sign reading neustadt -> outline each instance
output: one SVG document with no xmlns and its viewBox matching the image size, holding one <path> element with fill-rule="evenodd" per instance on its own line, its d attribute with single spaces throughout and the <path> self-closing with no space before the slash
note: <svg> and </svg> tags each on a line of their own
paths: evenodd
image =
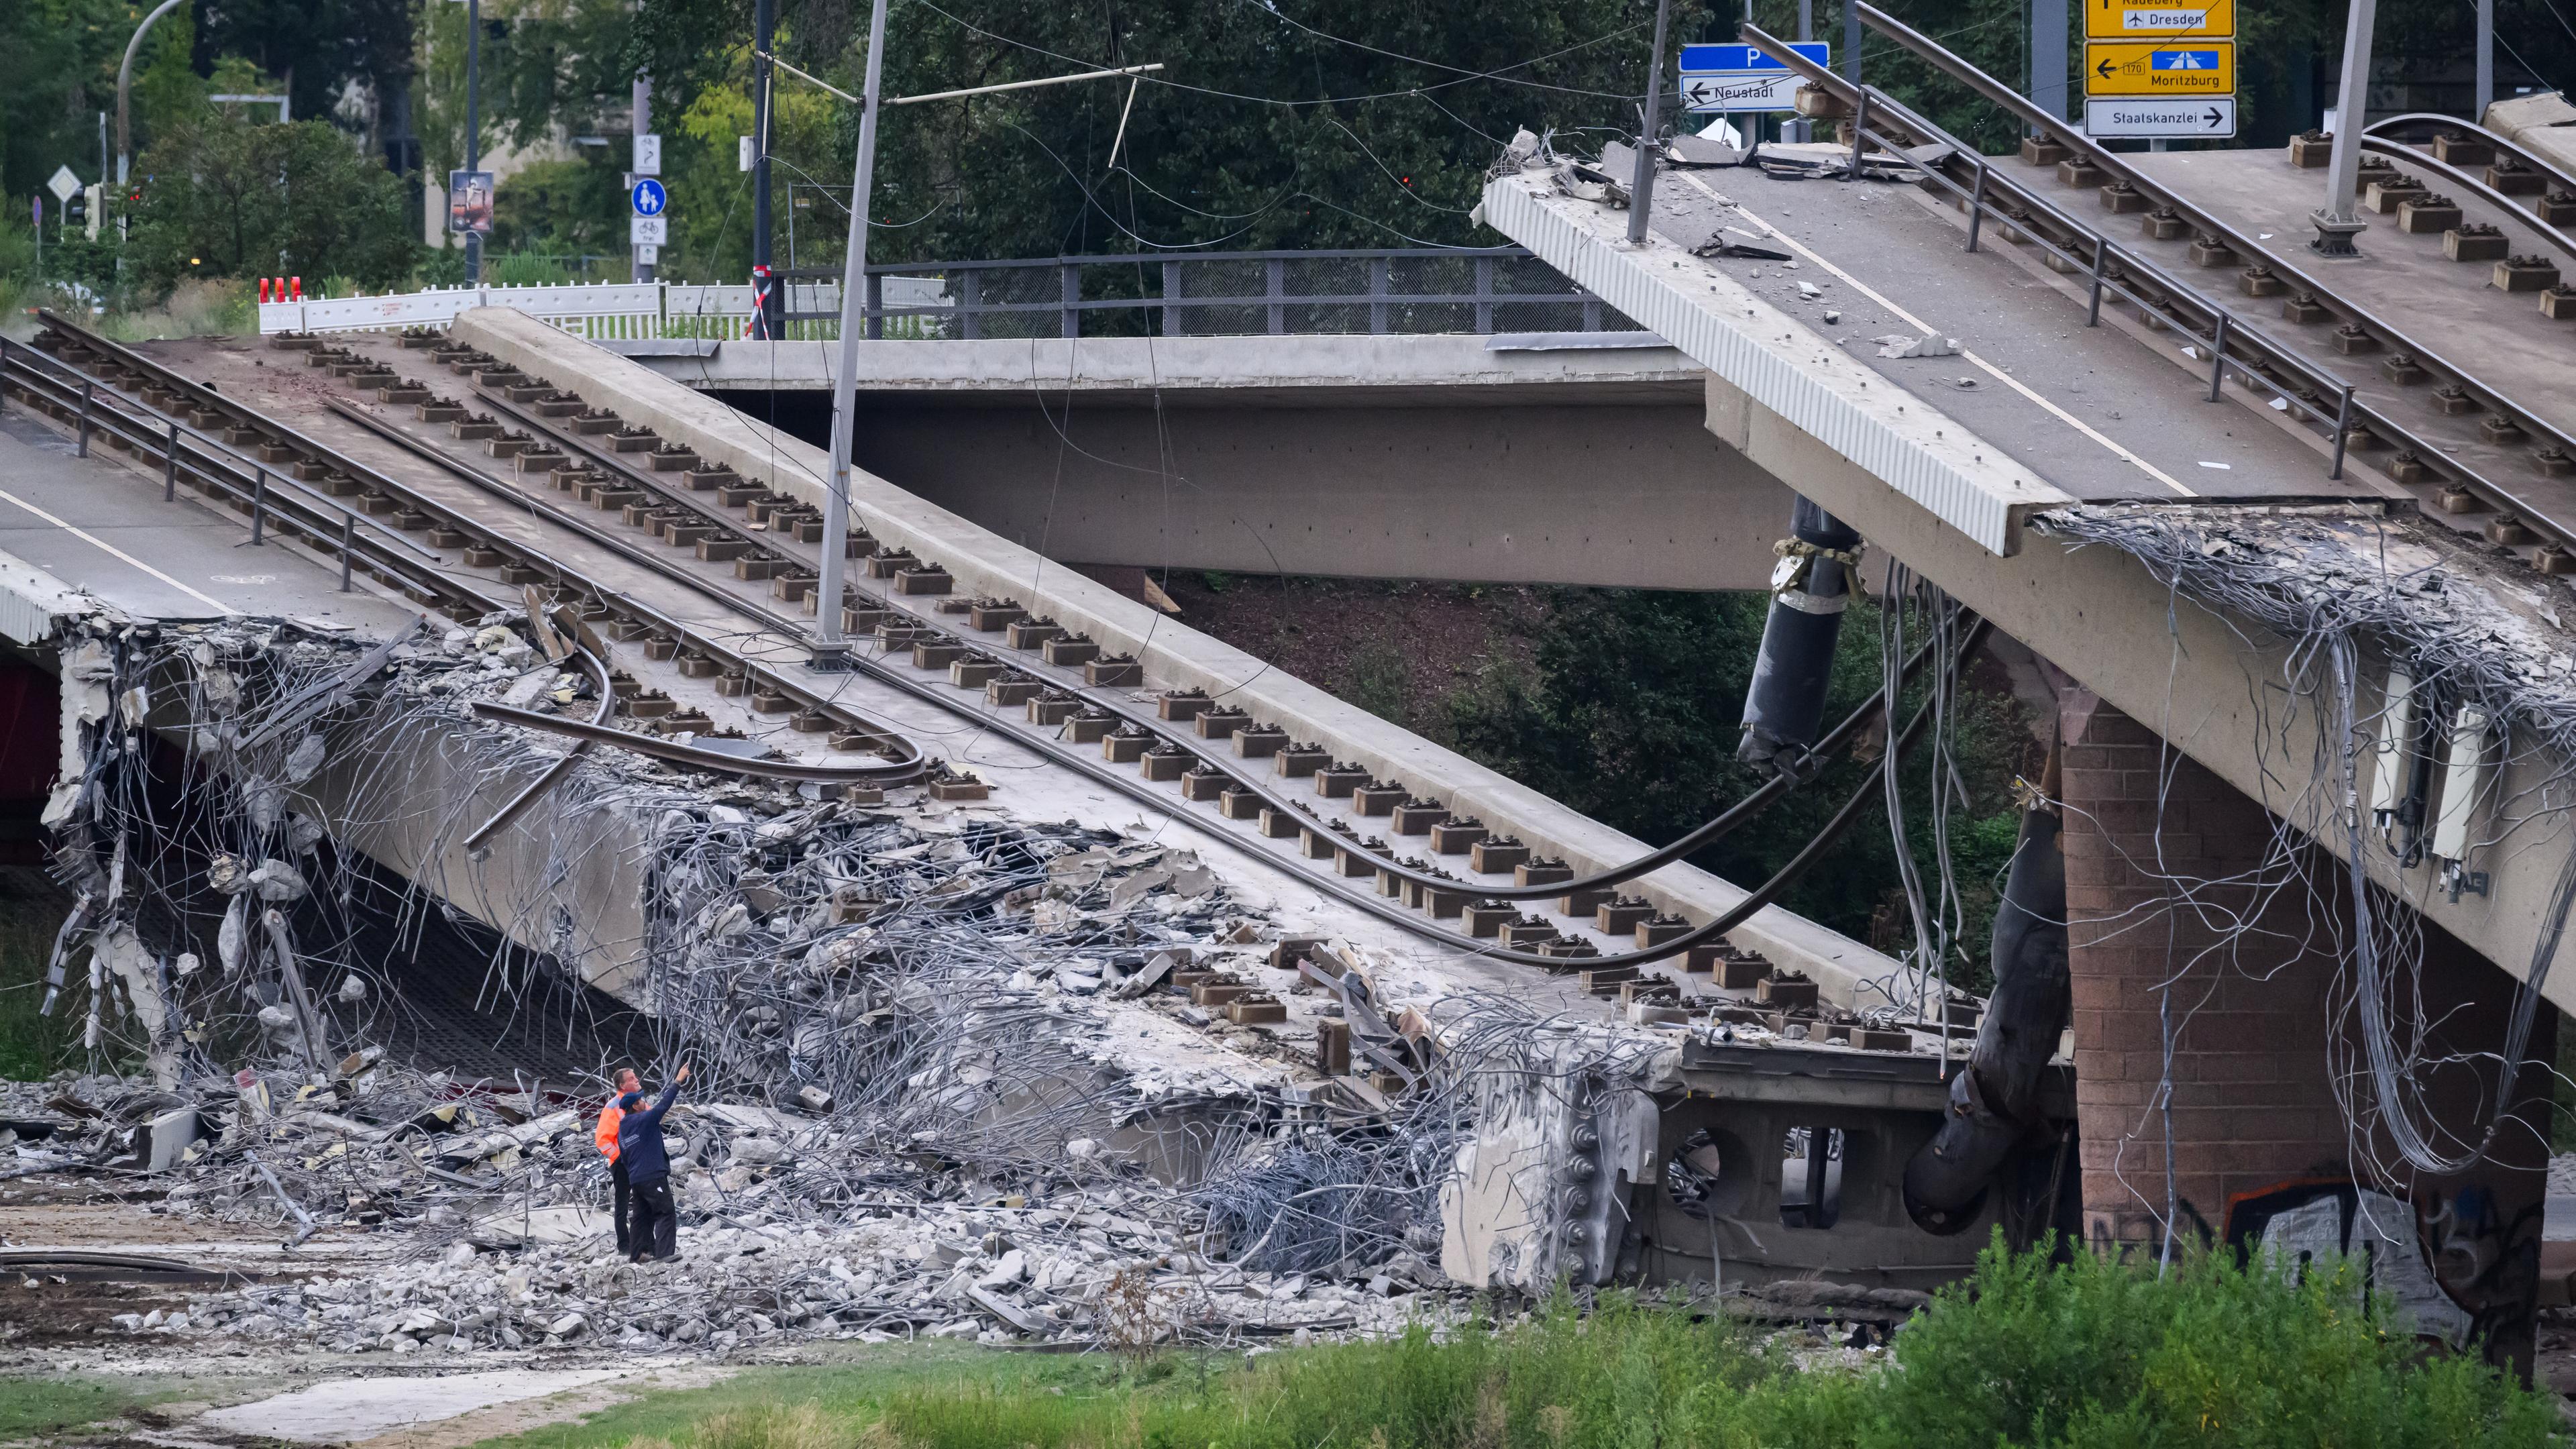
<svg viewBox="0 0 2576 1449">
<path fill-rule="evenodd" d="M 1690 44 L 1682 47 L 1680 71 L 1684 109 L 1704 113 L 1755 113 L 1793 110 L 1796 92 L 1805 77 L 1752 46 L 1737 44 Z M 1830 66 L 1830 50 L 1824 42 L 1799 42 L 1790 47 L 1802 57 L 1820 66 Z"/>
</svg>

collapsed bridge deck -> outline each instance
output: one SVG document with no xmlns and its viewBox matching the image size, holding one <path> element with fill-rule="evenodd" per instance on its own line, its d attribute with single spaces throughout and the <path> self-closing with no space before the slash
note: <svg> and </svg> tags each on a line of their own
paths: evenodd
<svg viewBox="0 0 2576 1449">
<path fill-rule="evenodd" d="M 1254 914 L 1216 939 L 1158 952 L 1151 932 L 1104 963 L 1149 1021 L 1190 1058 L 1193 1023 L 1220 1049 L 1291 1061 L 1289 1096 L 1367 1117 L 1397 1110 L 1426 1066 L 1498 994 L 1559 1032 L 1513 1048 L 1591 1085 L 1565 1099 L 1492 1084 L 1471 1090 L 1488 1125 L 1440 1215 L 1460 1227 L 1458 1272 L 1516 1281 L 1632 1270 L 1640 1242 L 1659 1276 L 1704 1274 L 1707 1211 L 1839 1221 L 1840 1238 L 1748 1231 L 1736 1247 L 1752 1280 L 1870 1258 L 1870 1281 L 1932 1282 L 1964 1265 L 1953 1246 L 1908 1224 L 1894 1181 L 1941 1111 L 1943 1028 L 1890 1003 L 1895 980 L 1866 952 L 1775 911 L 1726 910 L 1744 895 L 1676 865 L 1564 898 L 1566 879 L 1615 863 L 1618 838 L 1264 671 L 1215 680 L 1184 629 L 1155 620 L 1130 633 L 1112 603 L 1043 573 L 1006 586 L 990 561 L 929 548 L 943 524 L 885 490 L 861 514 L 873 580 L 844 605 L 876 637 L 861 671 L 831 677 L 800 668 L 812 592 L 812 508 L 737 438 L 634 417 L 533 368 L 560 337 L 516 335 L 504 319 L 483 334 L 520 360 L 456 339 L 376 339 L 351 347 L 127 351 L 57 325 L 42 358 L 14 351 L 10 393 L 128 465 L 116 486 L 193 519 L 249 516 L 265 552 L 319 593 L 344 561 L 359 592 L 435 607 L 460 623 L 410 645 L 384 630 L 411 698 L 371 748 L 413 761 L 415 809 L 351 810 L 361 739 L 298 793 L 357 846 L 436 894 L 649 1008 L 679 1000 L 656 957 L 723 925 L 721 914 L 655 915 L 669 881 L 648 802 L 695 781 L 726 809 L 787 810 L 778 830 L 841 832 L 879 810 L 966 821 L 1072 821 L 1134 844 L 1005 903 L 1041 934 L 1088 929 L 1053 893 L 1100 888 L 1124 908 L 1210 878 Z M 1569 1153 L 1598 1155 L 1623 1190 L 1559 1202 L 1550 1185 Z M 544 793 L 569 758 L 530 745 L 572 728 L 604 749 Z M 1725 947 L 1702 922 L 1723 912 L 1762 949 Z M 1672 1180 L 1665 1162 L 1686 1148 L 1707 1161 Z M 1620 958 L 1675 958 L 1663 980 Z M 214 505 L 153 499 L 156 484 Z M 1595 1231 L 1558 1234 L 1569 1211 Z M 189 728 L 163 704 L 155 728 Z"/>
</svg>

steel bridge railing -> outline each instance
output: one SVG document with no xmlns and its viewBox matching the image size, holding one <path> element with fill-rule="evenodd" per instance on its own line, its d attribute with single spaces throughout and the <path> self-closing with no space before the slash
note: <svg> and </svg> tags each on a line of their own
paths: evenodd
<svg viewBox="0 0 2576 1449">
<path fill-rule="evenodd" d="M 1519 246 L 1493 248 L 1266 251 L 1188 254 L 1152 253 L 880 265 L 869 268 L 865 314 L 869 337 L 902 336 L 1081 336 L 1085 313 L 1140 313 L 1146 328 L 1161 335 L 1350 334 L 1631 331 L 1635 324 Z M 837 321 L 837 272 L 822 268 L 784 271 L 791 303 L 811 298 L 815 309 L 787 311 L 789 324 Z"/>
</svg>

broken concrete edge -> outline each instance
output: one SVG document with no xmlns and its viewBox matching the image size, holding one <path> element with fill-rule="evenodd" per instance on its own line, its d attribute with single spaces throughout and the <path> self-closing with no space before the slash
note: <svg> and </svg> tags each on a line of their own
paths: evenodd
<svg viewBox="0 0 2576 1449">
<path fill-rule="evenodd" d="M 621 995 L 639 979 L 645 951 L 645 871 L 650 833 L 615 811 L 596 808 L 593 795 L 619 768 L 598 761 L 523 814 L 523 829 L 504 832 L 480 850 L 465 848 L 461 835 L 535 777 L 552 757 L 506 728 L 436 711 L 385 707 L 379 704 L 331 728 L 324 763 L 310 778 L 284 785 L 284 807 L 321 820 L 335 839 L 535 953 L 558 955 L 590 985 Z M 76 591 L 69 591 L 42 641 L 28 641 L 30 657 L 54 671 L 61 682 L 56 785 L 42 820 L 55 829 L 76 809 L 89 761 L 88 736 L 113 715 L 111 639 L 134 621 Z M 187 750 L 197 723 L 187 714 L 184 691 L 150 688 L 149 729 L 173 747 Z M 384 798 L 384 766 L 393 760 L 443 808 L 392 808 Z M 0 618 L 43 598 L 0 557 Z M 570 932 L 552 924 L 560 872 L 589 909 Z M 296 627 L 291 620 L 239 617 L 224 622 L 249 631 Z M 160 628 L 185 630 L 200 621 L 155 621 Z"/>
<path fill-rule="evenodd" d="M 1486 222 L 1624 313 L 1667 339 L 1731 388 L 1792 422 L 2000 558 L 2020 548 L 2019 517 L 2024 512 L 2075 500 L 1929 403 L 1906 393 L 1794 318 L 1756 296 L 1733 277 L 1659 236 L 1633 247 L 1624 240 L 1625 212 L 1556 196 L 1550 171 L 1533 169 L 1492 179 L 1482 195 Z M 1797 488 L 1805 486 L 1797 474 L 1781 474 Z"/>
<path fill-rule="evenodd" d="M 2486 128 L 2566 171 L 2576 172 L 2576 142 L 2571 142 L 2568 128 L 2576 125 L 2576 109 L 2561 92 L 2552 91 L 2496 100 L 2489 105 L 2484 122 Z"/>
<path fill-rule="evenodd" d="M 1700 366 L 1660 340 L 1640 344 L 1637 334 L 1562 334 L 1569 339 L 1618 338 L 1617 345 L 1500 351 L 1486 335 L 1425 333 L 1169 337 L 913 340 L 863 349 L 859 390 L 865 394 L 994 394 L 1023 399 L 1031 392 L 1201 394 L 1284 393 L 1283 406 L 1329 392 L 1336 403 L 1412 402 L 1435 388 L 1443 399 L 1510 407 L 1570 385 L 1603 403 L 1627 404 L 1697 388 Z M 604 348 L 692 388 L 827 390 L 835 343 L 789 341 L 705 355 L 641 350 L 632 342 L 603 342 Z"/>
<path fill-rule="evenodd" d="M 115 613 L 93 595 L 12 554 L 0 550 L 0 637 L 20 646 L 35 646 L 53 641 L 65 621 L 92 615 Z"/>
<path fill-rule="evenodd" d="M 1708 381 L 1710 430 L 1776 476 L 1798 479 L 1801 491 L 2010 636 L 2063 669 L 2074 681 L 2156 732 L 2178 750 L 2341 857 L 2340 832 L 2316 829 L 2323 795 L 2285 798 L 2279 760 L 2322 758 L 2314 711 L 2289 732 L 2260 714 L 2256 702 L 2285 676 L 2291 646 L 2266 628 L 2171 589 L 2138 558 L 2109 545 L 2088 546 L 2035 529 L 2020 552 L 2000 561 L 1929 508 L 1720 377 Z M 2450 902 L 2372 853 L 2372 876 L 2485 958 L 2519 975 L 2530 962 L 2560 862 L 2546 850 L 2494 850 L 2489 895 Z M 2527 799 L 2559 766 L 2517 753 L 2497 779 L 2492 799 Z M 2576 1009 L 2576 981 L 2554 972 L 2544 994 L 2565 1009 Z M 2063 507 L 2163 508 L 2169 501 L 2083 506 L 2070 499 Z M 2501 593 L 2523 593 L 2490 571 L 2480 578 Z"/>
<path fill-rule="evenodd" d="M 863 471 L 853 471 L 856 522 L 878 538 L 939 562 L 953 574 L 959 595 L 1011 597 L 1114 650 L 1134 653 L 1167 688 L 1202 688 L 1333 752 L 1526 841 L 1539 853 L 1563 857 L 1581 874 L 1608 868 L 1646 854 L 1648 847 L 1547 797 L 1323 691 Z M 450 335 L 696 450 L 701 457 L 820 505 L 826 473 L 825 452 L 625 358 L 507 308 L 481 308 L 460 315 Z M 1850 1004 L 1860 983 L 1895 982 L 1903 971 L 1896 960 L 1775 905 L 1731 932 L 1737 943 L 1814 976 L 1838 1003 Z M 1706 919 L 1734 908 L 1749 892 L 1698 868 L 1673 864 L 1626 886 L 1661 910 Z"/>
</svg>

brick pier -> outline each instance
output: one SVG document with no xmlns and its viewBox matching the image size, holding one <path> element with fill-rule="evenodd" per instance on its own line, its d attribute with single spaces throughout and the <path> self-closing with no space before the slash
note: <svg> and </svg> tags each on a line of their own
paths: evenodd
<svg viewBox="0 0 2576 1449">
<path fill-rule="evenodd" d="M 2160 1240 L 2168 1193 L 2164 1123 L 2155 1107 L 2167 1049 L 2161 1003 L 2172 1020 L 2172 1188 L 2182 1229 L 2203 1242 L 2224 1234 L 2231 1200 L 2293 1181 L 2353 1178 L 2354 1148 L 2329 1078 L 2331 1034 L 2350 1029 L 2334 952 L 2349 916 L 2339 863 L 2312 846 L 2299 854 L 2306 880 L 2268 894 L 2247 877 L 2264 867 L 2277 821 L 2265 808 L 2162 743 L 2151 730 L 2080 689 L 2060 701 L 2072 1002 L 2086 1235 L 2097 1251 L 2152 1251 Z M 2483 1246 L 2449 1238 L 2434 1257 L 2446 1287 L 2460 1274 L 2485 1281 L 2475 1295 L 2497 1308 L 2529 1301 L 2548 1128 L 2545 1105 L 2507 1127 L 2497 1158 L 2457 1180 L 2403 1180 L 2395 1189 L 2424 1216 L 2473 1201 L 2496 1227 Z M 2430 1012 L 2443 1022 L 2437 1050 L 2490 1053 L 2501 1048 L 2514 978 L 2426 923 L 2423 978 Z M 2442 1126 L 2466 1131 L 2495 1089 L 2492 1062 L 2449 1069 L 2435 1081 L 2431 1111 Z M 2543 1062 L 2553 1056 L 2555 1009 L 2544 1005 L 2531 1050 Z M 2523 1099 L 2546 1104 L 2547 1076 L 2537 1067 L 2523 1074 Z M 2503 1348 L 2510 1324 L 2490 1317 L 2487 1329 Z M 2361 1071 L 2357 1049 L 2339 1054 L 2345 1070 Z M 2350 1094 L 2367 1102 L 2369 1082 L 2357 1079 Z M 2480 1258 L 2443 1264 L 2443 1252 Z M 2508 1271 L 2527 1256 L 2531 1272 Z"/>
</svg>

